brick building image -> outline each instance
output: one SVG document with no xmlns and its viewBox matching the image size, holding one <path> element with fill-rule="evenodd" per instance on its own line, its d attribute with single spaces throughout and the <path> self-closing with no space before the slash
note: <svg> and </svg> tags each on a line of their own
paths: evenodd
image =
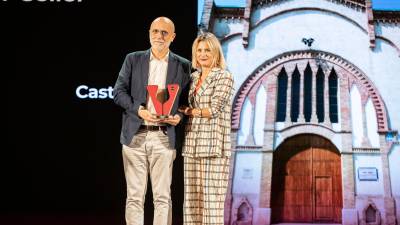
<svg viewBox="0 0 400 225">
<path fill-rule="evenodd" d="M 386 224 L 400 224 L 400 147 L 397 137 L 397 131 L 400 126 L 400 104 L 398 99 L 400 87 L 400 11 L 373 10 L 371 0 L 246 0 L 245 7 L 219 7 L 211 0 L 205 0 L 200 22 L 201 28 L 212 32 L 220 39 L 228 66 L 235 79 L 235 91 L 232 113 L 232 140 L 233 152 L 225 211 L 225 225 L 262 225 L 280 223 Z"/>
</svg>

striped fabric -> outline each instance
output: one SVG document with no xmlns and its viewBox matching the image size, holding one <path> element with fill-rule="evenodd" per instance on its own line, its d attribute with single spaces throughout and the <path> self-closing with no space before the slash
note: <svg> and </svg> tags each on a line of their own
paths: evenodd
<svg viewBox="0 0 400 225">
<path fill-rule="evenodd" d="M 229 175 L 229 158 L 225 157 L 212 158 L 208 157 L 204 158 L 198 158 L 184 157 L 184 181 L 185 185 L 184 208 L 184 225 L 224 225 L 224 205 Z"/>
<path fill-rule="evenodd" d="M 231 148 L 230 134 L 231 130 L 231 104 L 233 92 L 233 77 L 228 71 L 217 68 L 213 68 L 198 90 L 195 96 L 193 94 L 200 75 L 197 71 L 192 74 L 192 82 L 189 93 L 189 106 L 193 108 L 207 108 L 211 110 L 212 118 L 204 118 L 194 117 L 189 119 L 186 125 L 185 134 L 185 140 L 183 148 L 183 156 L 196 157 L 219 157 L 224 156 L 229 157 L 231 154 L 230 150 Z"/>
<path fill-rule="evenodd" d="M 203 82 L 195 95 L 194 94 L 195 87 L 199 80 L 200 73 L 195 71 L 192 75 L 192 84 L 189 93 L 189 106 L 193 108 L 207 108 L 211 110 L 212 118 L 189 118 L 185 131 L 185 140 L 183 148 L 184 164 L 184 180 L 185 188 L 184 211 L 184 225 L 224 225 L 224 207 L 225 197 L 228 185 L 230 152 L 231 144 L 230 138 L 231 124 L 231 103 L 233 92 L 233 76 L 228 72 L 218 68 L 213 68 L 208 76 Z"/>
</svg>

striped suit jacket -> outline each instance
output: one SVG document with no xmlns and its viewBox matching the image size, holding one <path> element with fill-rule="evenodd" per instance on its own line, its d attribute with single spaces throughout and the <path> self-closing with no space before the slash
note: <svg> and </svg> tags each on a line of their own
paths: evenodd
<svg viewBox="0 0 400 225">
<path fill-rule="evenodd" d="M 203 82 L 195 95 L 194 94 L 195 87 L 201 74 L 197 71 L 193 72 L 191 76 L 192 83 L 190 87 L 188 103 L 190 108 L 207 108 L 211 110 L 211 118 L 190 117 L 185 128 L 185 138 L 182 155 L 189 157 L 230 157 L 231 153 L 231 142 L 230 138 L 231 128 L 231 113 L 233 90 L 233 76 L 228 71 L 218 68 L 213 68 L 208 76 Z"/>
</svg>

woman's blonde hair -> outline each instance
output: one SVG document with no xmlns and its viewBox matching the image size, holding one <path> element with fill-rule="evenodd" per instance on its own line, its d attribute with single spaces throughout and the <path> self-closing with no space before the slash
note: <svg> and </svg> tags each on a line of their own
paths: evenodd
<svg viewBox="0 0 400 225">
<path fill-rule="evenodd" d="M 196 54 L 197 48 L 200 42 L 203 41 L 209 45 L 213 58 L 211 68 L 216 67 L 220 68 L 225 69 L 226 67 L 224 56 L 223 54 L 221 45 L 219 41 L 214 34 L 207 32 L 202 32 L 194 41 L 192 47 L 192 67 L 197 69 L 201 66 L 197 63 L 197 59 Z"/>
</svg>

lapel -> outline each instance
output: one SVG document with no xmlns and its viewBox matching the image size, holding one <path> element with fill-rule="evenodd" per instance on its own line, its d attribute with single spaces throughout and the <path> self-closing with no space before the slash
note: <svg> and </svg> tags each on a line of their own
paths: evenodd
<svg viewBox="0 0 400 225">
<path fill-rule="evenodd" d="M 220 68 L 214 68 L 212 69 L 211 69 L 210 73 L 207 77 L 203 82 L 200 87 L 196 95 L 196 98 L 200 98 L 204 92 L 210 85 L 213 81 L 217 74 L 219 74 Z M 196 83 L 197 85 L 197 80 Z M 198 77 L 199 79 L 199 76 Z"/>
<path fill-rule="evenodd" d="M 150 57 L 150 53 L 151 49 L 150 49 L 146 51 L 145 52 L 142 59 L 141 65 L 142 69 L 141 67 L 142 72 L 141 73 L 141 77 L 143 85 L 143 87 L 147 88 L 148 82 L 149 69 Z M 146 92 L 147 94 L 147 91 Z"/>
<path fill-rule="evenodd" d="M 177 74 L 177 65 L 178 65 L 176 60 L 176 56 L 170 51 L 169 53 L 168 64 L 167 70 L 166 85 L 171 84 L 174 80 L 174 79 Z"/>
<path fill-rule="evenodd" d="M 197 70 L 191 74 L 191 86 L 189 92 L 189 96 L 190 96 L 189 100 L 189 104 L 191 104 L 190 107 L 193 107 L 193 103 L 196 99 L 192 97 L 194 97 L 194 91 L 197 84 L 198 80 L 200 76 L 199 70 L 198 72 Z"/>
</svg>

